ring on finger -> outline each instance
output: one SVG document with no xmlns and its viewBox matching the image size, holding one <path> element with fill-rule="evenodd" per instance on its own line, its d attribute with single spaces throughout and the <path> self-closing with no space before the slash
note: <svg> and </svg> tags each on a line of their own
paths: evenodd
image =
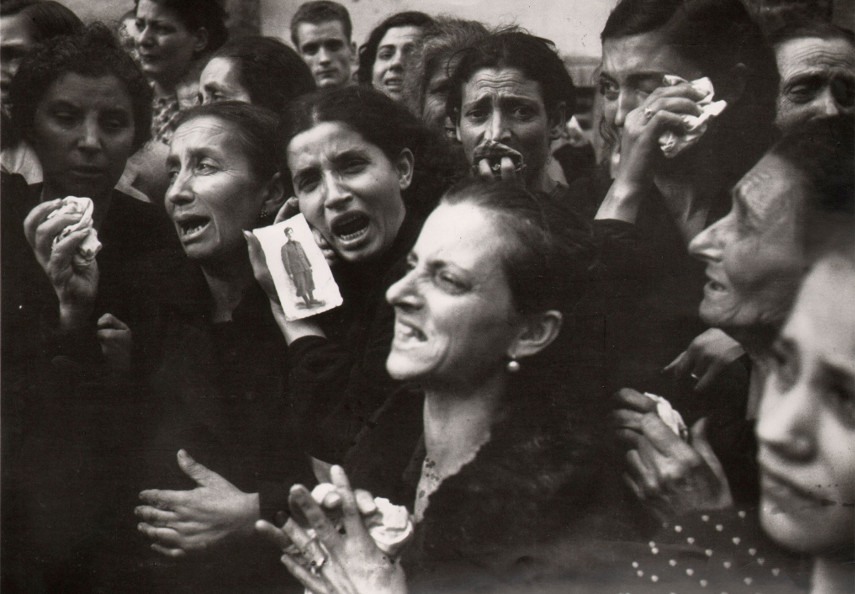
<svg viewBox="0 0 855 594">
<path fill-rule="evenodd" d="M 653 110 L 648 107 L 643 108 L 644 119 L 645 117 L 645 122 L 649 122 L 651 120 L 655 113 Z"/>
<path fill-rule="evenodd" d="M 314 535 L 306 544 L 303 549 L 303 554 L 305 558 L 309 560 L 310 568 L 313 572 L 318 571 L 323 566 L 327 559 L 325 551 L 323 547 L 320 543 L 318 537 Z"/>
<path fill-rule="evenodd" d="M 694 381 L 698 381 L 700 379 L 698 375 L 694 372 L 692 372 L 691 371 L 690 376 Z"/>
<path fill-rule="evenodd" d="M 321 572 L 323 567 L 327 561 L 327 557 L 324 555 L 319 558 L 319 559 L 311 561 L 309 567 L 310 572 L 315 575 L 319 575 Z"/>
</svg>

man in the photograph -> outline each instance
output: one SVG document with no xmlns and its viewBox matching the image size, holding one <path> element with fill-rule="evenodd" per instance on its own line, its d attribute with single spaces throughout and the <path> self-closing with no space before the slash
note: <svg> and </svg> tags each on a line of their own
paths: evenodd
<svg viewBox="0 0 855 594">
<path fill-rule="evenodd" d="M 351 40 L 352 30 L 352 23 L 347 9 L 339 3 L 326 0 L 317 0 L 304 3 L 298 9 L 291 21 L 291 38 L 295 47 L 311 70 L 318 87 L 341 87 L 353 84 L 352 71 L 356 54 L 356 44 Z"/>
<path fill-rule="evenodd" d="M 313 296 L 314 287 L 311 264 L 300 243 L 293 239 L 293 229 L 287 226 L 284 230 L 286 242 L 281 249 L 281 257 L 288 276 L 292 281 L 296 289 L 297 296 L 303 299 L 306 307 L 321 306 L 322 302 L 315 300 Z"/>
</svg>

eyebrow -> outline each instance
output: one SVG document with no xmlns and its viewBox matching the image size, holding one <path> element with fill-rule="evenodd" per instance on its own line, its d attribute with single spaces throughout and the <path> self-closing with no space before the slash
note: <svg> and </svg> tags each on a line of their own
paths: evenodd
<svg viewBox="0 0 855 594">
<path fill-rule="evenodd" d="M 741 185 L 737 185 L 731 192 L 734 205 L 737 205 L 749 220 L 751 224 L 757 224 L 760 218 L 758 212 L 750 203 Z"/>
</svg>

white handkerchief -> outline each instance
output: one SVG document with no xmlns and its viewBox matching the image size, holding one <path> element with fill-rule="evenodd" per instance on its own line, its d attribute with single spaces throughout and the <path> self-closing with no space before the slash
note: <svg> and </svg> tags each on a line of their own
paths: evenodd
<svg viewBox="0 0 855 594">
<path fill-rule="evenodd" d="M 668 427 L 684 441 L 688 441 L 689 434 L 688 429 L 680 413 L 673 408 L 669 401 L 662 397 L 654 394 L 645 392 L 645 396 L 655 401 L 657 405 L 657 414 Z"/>
<path fill-rule="evenodd" d="M 659 144 L 662 151 L 667 158 L 673 158 L 687 148 L 697 143 L 700 138 L 706 131 L 710 119 L 721 114 L 727 106 L 727 102 L 723 100 L 713 101 L 714 93 L 713 85 L 709 78 L 705 77 L 691 81 L 692 88 L 704 93 L 704 97 L 696 103 L 702 112 L 699 116 L 685 115 L 684 119 L 687 124 L 687 130 L 682 134 L 678 134 L 672 131 L 668 131 L 662 134 L 659 139 Z M 665 74 L 664 79 L 666 85 L 673 86 L 688 81 L 678 76 Z"/>
<path fill-rule="evenodd" d="M 62 199 L 61 207 L 49 214 L 46 218 L 50 219 L 59 215 L 80 214 L 81 218 L 77 222 L 66 227 L 55 237 L 52 243 L 52 249 L 56 247 L 57 243 L 76 230 L 89 229 L 88 234 L 78 249 L 73 262 L 79 265 L 85 265 L 91 263 L 96 257 L 102 246 L 98 238 L 97 232 L 93 226 L 93 219 L 94 205 L 91 199 L 87 197 L 68 196 Z"/>
</svg>

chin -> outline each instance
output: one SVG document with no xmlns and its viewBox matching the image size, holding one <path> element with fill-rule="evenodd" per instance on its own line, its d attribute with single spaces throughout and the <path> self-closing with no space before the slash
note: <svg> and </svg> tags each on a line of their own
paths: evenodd
<svg viewBox="0 0 855 594">
<path fill-rule="evenodd" d="M 775 542 L 788 550 L 799 553 L 823 556 L 835 551 L 850 550 L 855 546 L 855 537 L 852 533 L 853 514 L 828 513 L 829 508 L 822 508 L 813 513 L 804 510 L 796 513 L 790 513 L 781 509 L 776 504 L 761 497 L 760 516 L 761 525 L 766 534 Z"/>
</svg>

